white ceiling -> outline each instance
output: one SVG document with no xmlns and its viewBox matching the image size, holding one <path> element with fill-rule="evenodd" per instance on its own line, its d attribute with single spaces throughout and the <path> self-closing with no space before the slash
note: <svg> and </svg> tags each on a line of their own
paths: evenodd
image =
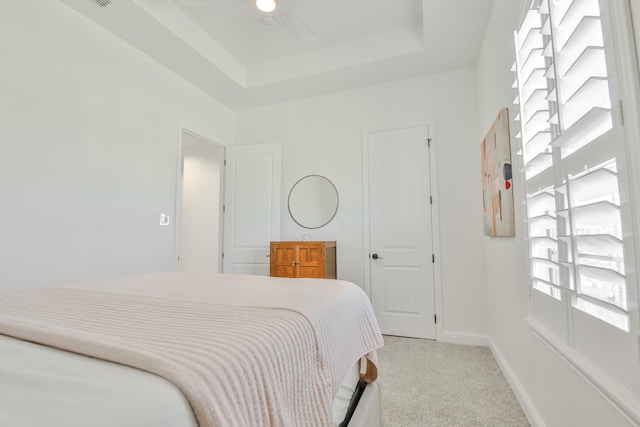
<svg viewBox="0 0 640 427">
<path fill-rule="evenodd" d="M 110 6 L 100 8 L 90 0 L 60 0 L 128 42 L 234 110 L 238 110 L 427 74 L 452 70 L 475 65 L 491 8 L 492 0 L 282 0 L 274 13 L 271 25 L 264 25 L 265 14 L 257 10 L 252 0 L 114 0 Z"/>
</svg>

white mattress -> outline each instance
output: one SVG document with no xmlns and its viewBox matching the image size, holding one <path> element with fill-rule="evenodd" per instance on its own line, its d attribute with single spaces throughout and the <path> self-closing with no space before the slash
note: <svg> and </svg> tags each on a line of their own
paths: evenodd
<svg viewBox="0 0 640 427">
<path fill-rule="evenodd" d="M 108 426 L 131 427 L 198 426 L 188 402 L 181 392 L 170 382 L 156 375 L 128 367 L 0 335 L 0 426 L 33 427 L 37 426 L 62 427 Z M 342 421 L 359 377 L 358 367 L 354 366 L 345 377 L 333 402 L 333 424 L 337 425 Z"/>
</svg>

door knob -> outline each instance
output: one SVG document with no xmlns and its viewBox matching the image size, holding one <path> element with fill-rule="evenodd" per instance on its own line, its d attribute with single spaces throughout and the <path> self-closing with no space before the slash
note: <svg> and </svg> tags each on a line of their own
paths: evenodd
<svg viewBox="0 0 640 427">
<path fill-rule="evenodd" d="M 376 253 L 375 253 L 371 255 L 371 258 L 375 260 L 384 258 L 380 256 Z"/>
</svg>

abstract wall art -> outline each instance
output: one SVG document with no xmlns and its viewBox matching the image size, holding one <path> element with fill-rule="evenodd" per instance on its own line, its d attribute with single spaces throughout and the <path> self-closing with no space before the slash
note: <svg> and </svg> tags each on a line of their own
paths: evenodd
<svg viewBox="0 0 640 427">
<path fill-rule="evenodd" d="M 484 235 L 494 237 L 515 237 L 515 227 L 511 153 L 508 108 L 502 108 L 484 139 L 481 146 L 484 229 Z"/>
</svg>

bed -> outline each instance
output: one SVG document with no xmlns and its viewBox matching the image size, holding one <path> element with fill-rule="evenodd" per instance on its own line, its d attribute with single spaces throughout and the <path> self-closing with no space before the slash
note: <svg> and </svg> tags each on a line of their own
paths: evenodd
<svg viewBox="0 0 640 427">
<path fill-rule="evenodd" d="M 271 278 L 258 276 L 175 273 L 156 273 L 117 279 L 0 293 L 0 425 L 23 426 L 196 426 L 315 426 L 348 425 L 352 427 L 380 425 L 380 412 L 376 349 L 382 347 L 382 338 L 368 299 L 357 285 L 341 280 Z"/>
</svg>

